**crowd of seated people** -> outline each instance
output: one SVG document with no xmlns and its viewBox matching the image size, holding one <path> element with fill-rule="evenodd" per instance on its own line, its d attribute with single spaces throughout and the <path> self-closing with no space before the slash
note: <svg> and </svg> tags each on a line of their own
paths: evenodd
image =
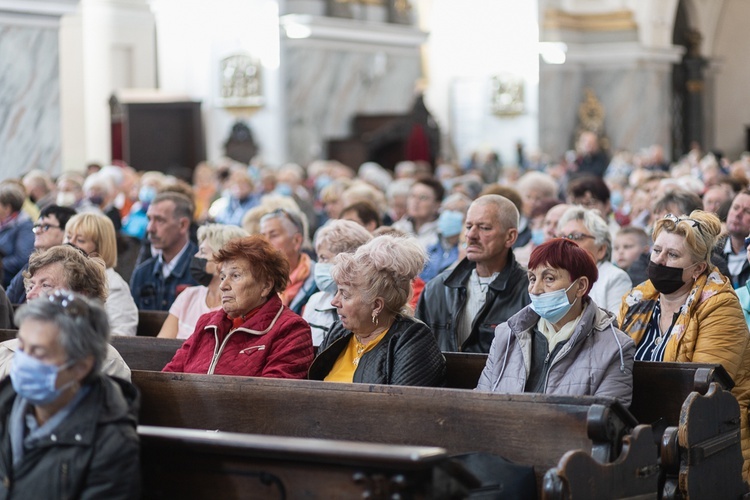
<svg viewBox="0 0 750 500">
<path fill-rule="evenodd" d="M 137 311 L 163 310 L 167 319 L 156 335 L 185 340 L 165 371 L 441 387 L 445 382 L 445 351 L 489 353 L 477 390 L 613 396 L 628 405 L 632 398 L 632 360 L 721 363 L 735 381 L 734 393 L 741 405 L 743 454 L 750 465 L 750 428 L 746 417 L 750 388 L 750 279 L 750 155 L 732 163 L 694 150 L 670 166 L 654 156 L 658 149 L 608 158 L 587 135 L 579 142 L 579 151 L 555 164 L 538 159 L 504 167 L 495 155 L 491 169 L 477 163 L 431 166 L 402 161 L 392 173 L 372 163 L 358 171 L 336 162 L 316 161 L 306 169 L 289 164 L 277 169 L 227 160 L 199 165 L 192 185 L 157 172 L 139 173 L 129 167 L 106 167 L 89 175 L 66 174 L 55 181 L 36 171 L 25 180 L 0 182 L 0 245 L 7 296 L 0 297 L 0 321 L 12 328 L 12 305 L 66 288 L 102 302 L 113 335 L 134 335 Z M 70 272 L 81 258 L 100 266 L 85 276 L 100 283 L 80 285 Z M 20 351 L 17 345 L 3 346 L 6 360 Z M 129 270 L 120 261 L 134 262 Z"/>
</svg>

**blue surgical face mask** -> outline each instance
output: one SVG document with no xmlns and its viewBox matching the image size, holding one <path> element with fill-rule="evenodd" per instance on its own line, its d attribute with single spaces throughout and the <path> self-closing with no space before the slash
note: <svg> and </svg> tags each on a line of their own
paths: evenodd
<svg viewBox="0 0 750 500">
<path fill-rule="evenodd" d="M 141 202 L 145 204 L 151 203 L 155 197 L 157 193 L 157 191 L 154 187 L 150 186 L 144 186 L 140 188 L 138 197 Z"/>
<path fill-rule="evenodd" d="M 337 290 L 337 286 L 331 275 L 331 270 L 332 264 L 328 263 L 316 263 L 314 270 L 314 279 L 319 290 L 333 294 L 335 294 Z"/>
<path fill-rule="evenodd" d="M 531 234 L 531 240 L 534 246 L 539 246 L 545 242 L 546 237 L 544 229 L 532 229 Z"/>
<path fill-rule="evenodd" d="M 575 281 L 567 288 L 541 294 L 530 294 L 531 304 L 531 308 L 541 317 L 552 323 L 556 323 L 562 319 L 570 310 L 577 300 L 577 296 L 573 303 L 570 303 L 567 296 L 567 291 L 577 282 Z"/>
<path fill-rule="evenodd" d="M 34 405 L 47 405 L 56 400 L 66 388 L 73 384 L 75 380 L 58 389 L 56 385 L 58 373 L 71 365 L 69 364 L 59 366 L 46 364 L 18 349 L 14 356 L 10 374 L 12 385 L 16 393 Z"/>
<path fill-rule="evenodd" d="M 285 196 L 292 196 L 293 192 L 292 188 L 289 184 L 283 183 L 278 183 L 274 191 L 277 194 Z"/>
<path fill-rule="evenodd" d="M 438 232 L 445 237 L 451 237 L 460 234 L 463 224 L 464 216 L 462 212 L 450 210 L 445 210 L 441 212 L 437 222 Z"/>
<path fill-rule="evenodd" d="M 612 207 L 613 210 L 619 209 L 621 207 L 624 200 L 622 192 L 618 191 L 612 191 L 610 197 L 610 203 Z"/>
</svg>

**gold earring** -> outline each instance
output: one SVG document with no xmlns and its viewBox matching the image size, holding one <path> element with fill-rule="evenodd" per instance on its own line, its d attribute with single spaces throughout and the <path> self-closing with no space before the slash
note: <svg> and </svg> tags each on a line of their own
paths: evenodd
<svg viewBox="0 0 750 500">
<path fill-rule="evenodd" d="M 379 322 L 378 316 L 376 312 L 374 311 L 373 310 L 372 317 L 372 323 L 376 325 L 377 326 Z"/>
</svg>

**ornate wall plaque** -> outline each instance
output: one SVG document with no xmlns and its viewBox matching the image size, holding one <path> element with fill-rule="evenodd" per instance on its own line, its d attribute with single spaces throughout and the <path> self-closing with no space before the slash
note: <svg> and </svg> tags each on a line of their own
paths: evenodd
<svg viewBox="0 0 750 500">
<path fill-rule="evenodd" d="M 524 81 L 519 77 L 511 75 L 501 75 L 492 77 L 492 88 L 491 107 L 494 114 L 500 116 L 514 116 L 524 113 Z"/>
<path fill-rule="evenodd" d="M 229 108 L 254 108 L 261 107 L 265 101 L 262 91 L 261 74 L 261 65 L 259 60 L 246 53 L 237 53 L 224 58 L 220 63 L 220 105 Z"/>
</svg>

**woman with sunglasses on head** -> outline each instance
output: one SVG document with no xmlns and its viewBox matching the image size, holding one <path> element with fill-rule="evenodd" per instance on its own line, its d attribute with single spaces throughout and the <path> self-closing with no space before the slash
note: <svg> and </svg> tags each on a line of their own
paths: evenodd
<svg viewBox="0 0 750 500">
<path fill-rule="evenodd" d="M 648 270 L 649 280 L 632 289 L 623 299 L 619 316 L 620 327 L 636 342 L 635 359 L 643 361 L 662 361 L 720 363 L 735 381 L 733 392 L 740 405 L 742 446 L 745 462 L 742 475 L 747 479 L 750 462 L 750 432 L 747 415 L 750 398 L 750 357 L 747 352 L 749 335 L 740 304 L 729 280 L 711 264 L 711 252 L 721 231 L 720 221 L 715 215 L 696 209 L 688 216 L 667 215 L 655 223 L 653 233 L 653 245 Z"/>
<path fill-rule="evenodd" d="M 612 239 L 608 224 L 596 211 L 578 206 L 570 207 L 563 215 L 558 223 L 558 232 L 560 237 L 573 241 L 589 253 L 597 264 L 599 278 L 594 284 L 590 292 L 591 299 L 600 307 L 616 315 L 619 310 L 622 298 L 634 285 L 625 271 L 617 267 L 611 262 L 612 248 Z"/>
</svg>

